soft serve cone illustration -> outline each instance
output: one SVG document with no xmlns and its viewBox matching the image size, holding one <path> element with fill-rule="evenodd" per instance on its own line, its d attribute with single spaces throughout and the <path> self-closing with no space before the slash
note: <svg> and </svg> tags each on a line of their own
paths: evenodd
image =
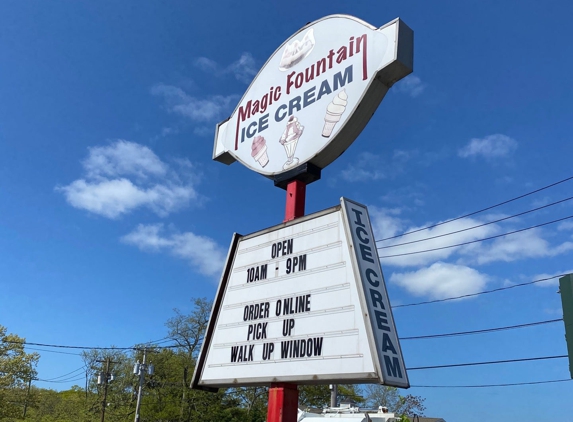
<svg viewBox="0 0 573 422">
<path fill-rule="evenodd" d="M 253 141 L 251 147 L 251 154 L 255 161 L 257 161 L 263 168 L 268 164 L 269 160 L 267 151 L 268 147 L 267 147 L 265 138 L 261 136 L 256 136 Z"/>
<path fill-rule="evenodd" d="M 342 115 L 347 107 L 348 97 L 345 90 L 342 90 L 336 95 L 332 101 L 327 107 L 325 118 L 324 117 L 325 122 L 322 134 L 323 137 L 330 137 L 335 126 L 340 120 Z"/>
<path fill-rule="evenodd" d="M 298 158 L 294 156 L 299 139 L 303 132 L 305 126 L 301 126 L 297 118 L 293 116 L 290 116 L 285 129 L 279 141 L 284 147 L 287 157 L 287 162 L 284 163 L 283 169 L 288 169 L 298 164 L 299 160 Z"/>
</svg>

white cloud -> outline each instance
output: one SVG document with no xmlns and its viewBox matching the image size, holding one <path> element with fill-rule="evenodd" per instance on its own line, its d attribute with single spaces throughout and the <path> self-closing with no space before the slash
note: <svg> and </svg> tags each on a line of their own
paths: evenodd
<svg viewBox="0 0 573 422">
<path fill-rule="evenodd" d="M 249 52 L 244 52 L 238 60 L 225 67 L 220 66 L 214 61 L 205 57 L 200 57 L 195 60 L 195 65 L 202 70 L 218 76 L 223 76 L 227 74 L 233 74 L 237 80 L 246 84 L 250 83 L 258 71 L 254 57 Z"/>
<path fill-rule="evenodd" d="M 147 201 L 147 195 L 130 181 L 126 179 L 106 180 L 92 183 L 87 182 L 83 179 L 79 179 L 66 186 L 57 189 L 63 192 L 69 204 L 76 208 L 84 209 L 97 214 L 110 218 L 115 218 L 143 204 Z"/>
<path fill-rule="evenodd" d="M 422 94 L 426 87 L 426 83 L 425 85 L 418 76 L 414 75 L 410 75 L 395 84 L 393 88 L 400 92 L 405 93 L 409 95 L 414 98 Z"/>
<path fill-rule="evenodd" d="M 215 128 L 212 126 L 199 126 L 194 128 L 193 133 L 198 136 L 203 137 L 207 137 L 214 138 L 215 132 Z"/>
<path fill-rule="evenodd" d="M 565 242 L 553 248 L 547 240 L 543 239 L 541 230 L 537 229 L 530 230 L 499 238 L 485 245 L 481 245 L 472 251 L 473 258 L 471 259 L 479 264 L 484 264 L 497 261 L 511 262 L 519 259 L 541 257 L 555 256 L 566 252 L 573 249 L 573 243 L 569 242 Z"/>
<path fill-rule="evenodd" d="M 378 180 L 391 178 L 398 174 L 402 173 L 405 165 L 417 152 L 414 151 L 395 150 L 391 161 L 389 162 L 380 156 L 369 152 L 360 153 L 355 163 L 349 164 L 347 168 L 341 172 L 341 177 L 347 181 L 352 182 L 370 180 Z"/>
<path fill-rule="evenodd" d="M 118 140 L 114 144 L 106 146 L 101 146 L 88 148 L 89 152 L 88 158 L 82 163 L 88 177 L 94 178 L 107 177 L 114 177 L 122 175 L 146 178 L 151 175 L 162 176 L 166 174 L 168 168 L 150 148 L 136 143 L 123 140 Z"/>
<path fill-rule="evenodd" d="M 151 141 L 154 142 L 171 135 L 178 134 L 179 132 L 180 131 L 176 128 L 168 127 L 163 127 L 160 133 L 156 135 L 151 138 Z"/>
<path fill-rule="evenodd" d="M 488 135 L 484 138 L 474 138 L 469 141 L 467 145 L 462 148 L 458 151 L 458 155 L 463 158 L 474 157 L 482 157 L 490 160 L 498 158 L 507 157 L 517 149 L 518 144 L 516 140 L 505 135 L 500 134 Z"/>
<path fill-rule="evenodd" d="M 374 154 L 370 152 L 363 152 L 341 172 L 341 177 L 349 182 L 390 179 L 406 172 L 408 167 L 417 166 L 427 167 L 433 164 L 448 157 L 447 151 L 433 152 L 421 151 L 417 149 L 407 150 L 395 149 L 390 156 L 385 156 Z"/>
<path fill-rule="evenodd" d="M 244 83 L 250 83 L 253 78 L 257 72 L 257 68 L 254 59 L 251 54 L 247 53 L 243 53 L 237 61 L 230 65 L 229 69 L 235 76 L 238 80 Z"/>
<path fill-rule="evenodd" d="M 397 208 L 390 209 L 388 208 L 380 208 L 371 206 L 369 209 L 369 213 L 374 232 L 377 239 L 392 237 L 401 232 L 404 224 L 403 220 L 399 217 L 401 210 Z"/>
<path fill-rule="evenodd" d="M 186 117 L 193 121 L 200 122 L 210 122 L 219 120 L 229 113 L 231 108 L 238 100 L 238 96 L 234 95 L 226 96 L 216 95 L 205 99 L 201 99 L 188 95 L 185 91 L 178 87 L 162 84 L 158 84 L 151 88 L 151 94 L 158 96 L 162 96 L 165 100 L 167 108 L 169 111 Z"/>
<path fill-rule="evenodd" d="M 556 315 L 562 318 L 563 316 L 563 311 L 562 307 L 558 307 L 554 308 L 545 308 L 544 311 L 547 314 L 552 315 Z"/>
<path fill-rule="evenodd" d="M 471 228 L 504 216 L 494 214 L 485 216 L 480 219 L 474 218 L 464 218 L 431 228 L 423 228 L 434 225 L 430 222 L 421 226 L 407 226 L 405 221 L 393 214 L 371 207 L 370 213 L 376 239 L 390 238 L 396 234 L 420 230 L 414 233 L 396 238 L 378 242 L 379 252 L 382 264 L 391 266 L 406 267 L 428 265 L 439 260 L 456 258 L 459 264 L 467 264 L 482 265 L 499 261 L 510 262 L 528 258 L 552 257 L 573 250 L 573 243 L 568 241 L 553 246 L 544 237 L 544 230 L 534 229 L 497 238 L 489 241 L 479 242 L 479 240 L 511 231 L 511 222 L 491 224 L 475 228 Z M 450 247 L 449 246 L 478 241 L 467 245 Z M 415 253 L 421 251 L 427 252 Z"/>
<path fill-rule="evenodd" d="M 433 299 L 441 299 L 475 293 L 483 290 L 488 281 L 487 275 L 481 273 L 476 270 L 469 267 L 445 263 L 443 262 L 437 262 L 428 267 L 411 272 L 399 273 L 393 273 L 390 277 L 390 282 L 394 283 L 404 288 L 414 295 L 419 296 L 427 296 Z"/>
<path fill-rule="evenodd" d="M 531 281 L 539 280 L 543 281 L 534 284 L 539 287 L 544 287 L 559 286 L 559 277 L 557 277 L 565 274 L 569 274 L 573 273 L 573 269 L 572 269 L 551 273 L 544 273 L 538 274 L 532 277 Z M 543 280 L 545 279 L 550 279 L 548 280 Z"/>
<path fill-rule="evenodd" d="M 409 232 L 419 230 L 415 233 L 378 243 L 380 249 L 378 253 L 381 257 L 389 256 L 381 259 L 383 264 L 405 267 L 427 265 L 438 260 L 446 259 L 457 253 L 470 252 L 471 246 L 458 247 L 439 249 L 448 246 L 467 242 L 490 236 L 498 233 L 499 227 L 493 224 L 469 230 L 465 229 L 479 225 L 481 221 L 470 218 L 463 218 L 449 223 L 426 229 L 423 228 L 432 225 L 431 223 L 420 226 L 407 227 L 403 224 L 399 233 Z M 388 216 L 381 214 L 374 214 L 372 218 L 376 238 L 381 239 L 388 237 L 382 233 L 378 234 L 375 228 L 385 224 L 378 219 L 388 219 Z M 433 250 L 428 252 L 399 256 L 392 256 L 427 250 Z M 460 232 L 449 235 L 449 233 Z"/>
<path fill-rule="evenodd" d="M 197 199 L 198 195 L 193 185 L 192 164 L 187 160 L 184 166 L 182 161 L 177 162 L 180 172 L 175 172 L 148 147 L 136 143 L 119 140 L 108 146 L 89 148 L 88 158 L 82 162 L 86 175 L 66 186 L 56 186 L 56 191 L 62 192 L 70 205 L 112 219 L 128 213 L 140 207 L 147 207 L 159 215 L 164 216 L 185 206 L 193 199 Z"/>
<path fill-rule="evenodd" d="M 408 184 L 393 190 L 389 190 L 386 194 L 380 196 L 380 201 L 391 204 L 403 204 L 409 208 L 413 208 L 422 206 L 425 204 L 423 190 L 425 190 L 422 184 Z"/>
<path fill-rule="evenodd" d="M 163 224 L 147 225 L 140 224 L 134 231 L 122 237 L 121 240 L 125 243 L 138 247 L 140 250 L 156 252 L 167 251 L 173 255 L 186 260 L 201 273 L 209 276 L 218 275 L 220 272 L 224 263 L 226 252 L 215 241 L 208 237 L 197 235 L 191 232 L 164 234 Z"/>
<path fill-rule="evenodd" d="M 204 57 L 199 57 L 199 58 L 195 60 L 195 66 L 206 72 L 210 72 L 214 71 L 219 72 L 220 70 L 218 64 L 214 61 L 208 58 Z"/>
<path fill-rule="evenodd" d="M 573 222 L 571 221 L 564 221 L 559 224 L 557 228 L 560 231 L 568 231 L 573 229 Z"/>
</svg>

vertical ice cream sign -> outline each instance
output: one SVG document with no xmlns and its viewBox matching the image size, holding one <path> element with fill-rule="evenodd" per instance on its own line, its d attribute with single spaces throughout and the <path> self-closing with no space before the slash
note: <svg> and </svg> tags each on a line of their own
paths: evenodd
<svg viewBox="0 0 573 422">
<path fill-rule="evenodd" d="M 379 372 L 387 385 L 405 388 L 409 388 L 409 382 L 388 296 L 368 212 L 365 206 L 343 198 L 342 203 L 352 241 L 353 249 L 356 258 L 355 262 L 359 274 L 358 278 L 362 284 L 367 313 L 370 323 L 367 327 L 370 329 L 376 351 L 377 360 L 376 365 Z"/>
<path fill-rule="evenodd" d="M 218 124 L 215 139 L 213 158 L 227 164 L 237 161 L 257 172 L 271 178 L 308 161 L 323 169 L 348 148 L 365 126 L 392 84 L 411 73 L 413 68 L 413 33 L 401 20 L 397 19 L 379 28 L 351 16 L 334 14 L 314 22 L 300 30 L 279 47 L 260 70 L 229 119 Z"/>
</svg>

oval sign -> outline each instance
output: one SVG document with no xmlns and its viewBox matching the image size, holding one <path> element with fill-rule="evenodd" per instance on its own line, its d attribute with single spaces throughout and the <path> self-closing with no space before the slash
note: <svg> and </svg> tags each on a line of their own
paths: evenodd
<svg viewBox="0 0 573 422">
<path fill-rule="evenodd" d="M 413 71 L 413 32 L 399 18 L 379 28 L 353 17 L 345 15 L 332 15 L 308 24 L 283 43 L 268 60 L 254 79 L 230 118 L 217 125 L 213 158 L 226 164 L 238 161 L 252 170 L 271 178 L 309 162 L 322 169 L 332 162 L 349 147 L 365 126 L 391 85 Z"/>
</svg>

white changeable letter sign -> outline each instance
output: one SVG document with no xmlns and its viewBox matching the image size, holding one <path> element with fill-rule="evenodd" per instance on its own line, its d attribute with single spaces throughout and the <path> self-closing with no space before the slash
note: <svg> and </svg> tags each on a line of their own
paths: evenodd
<svg viewBox="0 0 573 422">
<path fill-rule="evenodd" d="M 409 388 L 409 382 L 390 305 L 369 217 L 366 206 L 342 198 L 343 209 L 346 216 L 351 234 L 351 242 L 356 258 L 357 268 L 362 285 L 370 322 L 367 327 L 371 328 L 375 344 L 376 352 L 372 354 L 378 357 L 378 366 L 383 378 L 382 384 L 404 388 Z"/>
<path fill-rule="evenodd" d="M 405 388 L 409 385 L 366 208 L 342 198 L 342 205 L 319 212 L 245 236 L 234 236 L 193 379 L 192 387 L 206 389 L 252 385 L 267 385 L 273 382 L 291 382 L 299 384 L 356 383 L 378 383 Z"/>
</svg>

